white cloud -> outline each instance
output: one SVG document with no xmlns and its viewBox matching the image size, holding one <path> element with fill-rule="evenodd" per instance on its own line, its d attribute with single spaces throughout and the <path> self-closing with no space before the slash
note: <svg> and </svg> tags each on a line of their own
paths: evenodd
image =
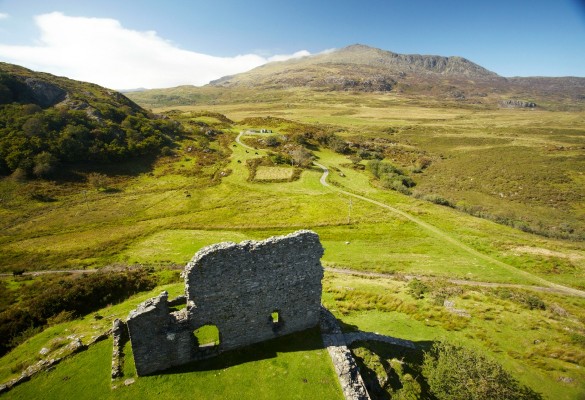
<svg viewBox="0 0 585 400">
<path fill-rule="evenodd" d="M 1 13 L 0 11 L 0 21 L 1 19 L 5 19 L 9 18 L 9 15 L 5 13 Z"/>
<path fill-rule="evenodd" d="M 305 50 L 289 55 L 277 55 L 270 57 L 264 57 L 254 54 L 247 54 L 230 57 L 217 57 L 181 49 L 160 37 L 153 31 L 142 32 L 126 29 L 117 20 L 100 18 L 70 17 L 58 12 L 35 16 L 35 21 L 41 32 L 37 46 L 28 46 L 0 45 L 0 58 L 5 61 L 21 65 L 32 69 L 65 76 L 74 79 L 92 82 L 115 89 L 172 87 L 185 84 L 202 85 L 220 77 L 246 71 L 270 61 L 280 61 L 292 58 L 306 56 L 311 54 Z"/>
<path fill-rule="evenodd" d="M 311 53 L 306 50 L 303 50 L 296 52 L 291 55 L 276 55 L 272 56 L 267 59 L 269 62 L 278 61 L 284 61 L 293 58 L 299 58 L 311 55 Z"/>
</svg>

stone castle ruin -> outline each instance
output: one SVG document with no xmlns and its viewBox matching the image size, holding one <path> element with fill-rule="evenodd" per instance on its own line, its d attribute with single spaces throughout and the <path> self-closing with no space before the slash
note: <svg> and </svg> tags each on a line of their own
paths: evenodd
<svg viewBox="0 0 585 400">
<path fill-rule="evenodd" d="M 212 245 L 201 249 L 186 266 L 183 275 L 185 282 L 184 308 L 174 311 L 175 304 L 169 301 L 166 292 L 139 305 L 128 317 L 127 325 L 138 375 L 144 375 L 193 361 L 210 357 L 224 351 L 234 349 L 313 327 L 319 324 L 320 317 L 323 268 L 320 262 L 323 251 L 318 235 L 312 231 L 302 230 L 286 236 L 273 237 L 263 241 L 245 241 L 239 244 L 229 242 Z M 209 328 L 217 334 L 217 340 L 212 343 L 200 343 L 196 335 L 200 328 Z"/>
</svg>

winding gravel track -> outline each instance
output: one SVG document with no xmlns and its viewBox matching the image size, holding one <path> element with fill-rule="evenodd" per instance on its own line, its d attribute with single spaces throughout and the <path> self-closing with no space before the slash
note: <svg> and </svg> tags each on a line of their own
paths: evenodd
<svg viewBox="0 0 585 400">
<path fill-rule="evenodd" d="M 401 210 L 378 201 L 332 186 L 326 181 L 329 174 L 329 168 L 319 163 L 315 162 L 313 163 L 324 171 L 320 179 L 320 183 L 324 186 L 339 193 L 359 199 L 370 203 L 399 215 L 415 223 L 421 227 L 432 233 L 437 237 L 465 251 L 475 257 L 481 259 L 499 267 L 522 276 L 547 288 L 551 288 L 557 293 L 561 293 L 574 296 L 585 297 L 585 291 L 583 291 L 557 284 L 522 270 L 498 260 L 488 255 L 484 254 L 457 240 L 438 228 L 415 217 Z M 460 282 L 468 282 L 463 280 Z"/>
<path fill-rule="evenodd" d="M 580 297 L 585 297 L 585 291 L 579 290 L 554 283 L 483 254 L 448 235 L 440 229 L 396 208 L 375 200 L 330 185 L 327 181 L 329 169 L 320 163 L 313 163 L 324 171 L 319 181 L 323 186 L 339 193 L 359 199 L 370 203 L 399 215 L 415 223 L 445 241 L 467 252 L 473 256 L 523 276 L 533 281 L 538 282 L 541 286 L 484 282 L 453 279 L 446 279 L 453 284 L 487 287 L 508 287 L 528 289 L 537 291 L 568 295 Z M 394 277 L 396 275 L 339 268 L 325 268 L 327 272 L 361 276 L 374 276 L 388 278 Z M 49 270 L 27 271 L 24 275 L 36 275 L 58 273 L 73 273 L 84 274 L 98 272 L 95 268 L 84 270 Z M 240 132 L 235 141 L 244 148 L 255 150 L 247 145 L 240 140 L 244 132 Z M 405 279 L 434 279 L 429 277 L 414 275 L 405 275 Z M 11 276 L 12 274 L 1 273 L 0 276 Z M 109 268 L 108 271 L 117 270 L 117 268 Z"/>
</svg>

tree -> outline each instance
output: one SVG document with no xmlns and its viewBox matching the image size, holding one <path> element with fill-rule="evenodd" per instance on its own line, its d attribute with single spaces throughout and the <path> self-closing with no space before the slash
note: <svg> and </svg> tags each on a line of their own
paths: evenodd
<svg viewBox="0 0 585 400">
<path fill-rule="evenodd" d="M 501 400 L 533 400 L 542 399 L 542 396 L 531 389 L 522 385 L 496 362 L 472 350 L 446 342 L 436 342 L 429 352 L 424 353 L 423 374 L 427 379 L 431 392 L 440 400 L 480 400 L 484 399 Z"/>
<path fill-rule="evenodd" d="M 340 137 L 333 134 L 333 135 L 329 136 L 327 142 L 328 146 L 334 151 L 341 154 L 344 154 L 348 152 L 349 148 L 348 144 L 341 138 Z"/>
<path fill-rule="evenodd" d="M 44 177 L 48 176 L 53 172 L 58 161 L 51 153 L 45 151 L 38 154 L 34 157 L 34 161 L 33 174 L 38 177 Z"/>
<path fill-rule="evenodd" d="M 103 189 L 107 189 L 108 185 L 108 178 L 106 175 L 99 173 L 90 173 L 88 176 L 88 183 L 93 187 L 98 190 Z"/>
<path fill-rule="evenodd" d="M 312 153 L 307 150 L 303 147 L 299 147 L 295 149 L 290 153 L 290 154 L 295 164 L 302 167 L 306 167 L 310 166 L 313 160 L 313 156 Z"/>
<path fill-rule="evenodd" d="M 265 144 L 270 147 L 276 147 L 280 145 L 280 142 L 276 136 L 268 136 L 265 140 Z"/>
</svg>

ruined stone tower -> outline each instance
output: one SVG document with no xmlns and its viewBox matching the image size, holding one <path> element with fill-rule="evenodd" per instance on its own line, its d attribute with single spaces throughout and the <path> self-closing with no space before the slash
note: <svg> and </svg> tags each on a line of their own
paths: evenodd
<svg viewBox="0 0 585 400">
<path fill-rule="evenodd" d="M 273 237 L 263 241 L 245 241 L 239 244 L 228 242 L 213 245 L 200 249 L 184 269 L 186 304 L 179 312 L 171 310 L 166 292 L 141 304 L 129 315 L 127 323 L 138 375 L 148 374 L 192 361 L 209 357 L 224 351 L 263 341 L 316 326 L 319 322 L 323 271 L 320 261 L 323 249 L 316 233 L 304 230 L 285 236 Z M 194 331 L 204 326 L 210 326 L 217 330 L 220 344 L 202 346 L 194 335 Z"/>
</svg>

